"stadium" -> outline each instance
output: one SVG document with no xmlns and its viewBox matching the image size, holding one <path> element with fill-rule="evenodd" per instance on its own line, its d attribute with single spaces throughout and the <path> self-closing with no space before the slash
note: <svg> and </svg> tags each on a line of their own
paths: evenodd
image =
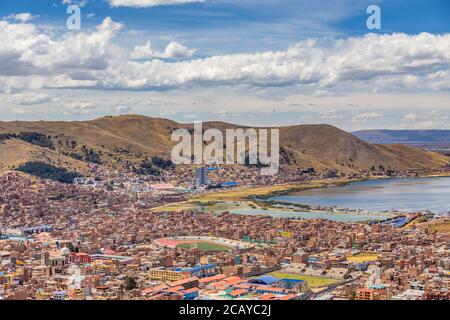
<svg viewBox="0 0 450 320">
<path fill-rule="evenodd" d="M 160 246 L 170 248 L 198 249 L 204 251 L 217 251 L 246 250 L 252 247 L 251 245 L 243 242 L 234 240 L 214 237 L 190 236 L 183 237 L 163 238 L 155 240 L 155 243 Z"/>
</svg>

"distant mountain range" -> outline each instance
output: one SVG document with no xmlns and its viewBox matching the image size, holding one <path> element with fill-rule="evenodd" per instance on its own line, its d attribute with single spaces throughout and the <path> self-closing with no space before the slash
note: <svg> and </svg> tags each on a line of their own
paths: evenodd
<svg viewBox="0 0 450 320">
<path fill-rule="evenodd" d="M 450 143 L 450 130 L 364 130 L 362 131 L 352 132 L 355 136 L 370 143 L 385 144 L 412 144 L 445 143 Z"/>
<path fill-rule="evenodd" d="M 0 122 L 0 171 L 13 169 L 27 161 L 42 161 L 57 166 L 82 172 L 87 170 L 87 164 L 93 163 L 113 169 L 151 171 L 150 161 L 152 166 L 160 166 L 157 162 L 163 163 L 160 158 L 169 159 L 174 144 L 171 140 L 171 133 L 178 128 L 193 129 L 193 124 L 181 124 L 167 119 L 153 118 L 136 115 L 125 115 L 114 117 L 109 116 L 89 121 L 57 122 L 45 121 L 25 122 L 21 121 L 7 122 Z M 318 171 L 333 169 L 350 172 L 382 166 L 387 169 L 403 170 L 408 169 L 425 169 L 438 168 L 448 164 L 448 158 L 436 153 L 401 145 L 383 145 L 366 142 L 368 135 L 363 135 L 363 139 L 330 125 L 297 125 L 280 128 L 281 161 L 285 166 L 293 169 L 314 167 Z M 203 123 L 203 129 L 216 128 L 222 131 L 242 126 L 215 121 Z M 379 142 L 389 141 L 385 135 L 375 140 Z M 396 142 L 403 142 L 406 140 L 398 140 L 398 134 Z M 450 142 L 450 130 L 447 135 Z"/>
</svg>

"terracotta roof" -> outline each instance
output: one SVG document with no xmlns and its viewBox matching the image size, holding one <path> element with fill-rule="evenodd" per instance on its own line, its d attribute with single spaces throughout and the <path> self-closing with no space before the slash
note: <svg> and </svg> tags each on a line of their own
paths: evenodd
<svg viewBox="0 0 450 320">
<path fill-rule="evenodd" d="M 199 288 L 195 287 L 193 288 L 191 288 L 184 291 L 184 293 L 188 293 L 197 292 L 199 291 Z"/>
<path fill-rule="evenodd" d="M 223 274 L 219 274 L 217 275 L 200 279 L 199 282 L 203 284 L 216 281 L 222 280 L 226 278 L 227 277 Z"/>
<path fill-rule="evenodd" d="M 165 291 L 168 292 L 177 292 L 185 289 L 184 288 L 184 287 L 180 285 L 180 286 L 173 287 Z"/>
<path fill-rule="evenodd" d="M 196 277 L 191 277 L 183 279 L 182 279 L 169 283 L 170 288 L 171 287 L 175 287 L 177 286 L 186 284 L 190 282 L 196 281 L 199 279 Z"/>
<path fill-rule="evenodd" d="M 236 277 L 232 277 L 224 279 L 227 283 L 231 285 L 236 284 L 243 282 L 245 281 L 239 277 L 235 276 Z"/>
<path fill-rule="evenodd" d="M 239 290 L 235 290 L 230 293 L 231 296 L 240 296 L 247 293 L 247 290 L 241 289 L 237 289 Z"/>
<path fill-rule="evenodd" d="M 276 296 L 273 294 L 269 293 L 265 293 L 259 296 L 260 301 L 261 300 L 271 300 L 275 299 Z"/>
<path fill-rule="evenodd" d="M 294 294 L 290 294 L 286 295 L 280 298 L 279 300 L 290 300 L 296 297 L 296 295 Z"/>
</svg>

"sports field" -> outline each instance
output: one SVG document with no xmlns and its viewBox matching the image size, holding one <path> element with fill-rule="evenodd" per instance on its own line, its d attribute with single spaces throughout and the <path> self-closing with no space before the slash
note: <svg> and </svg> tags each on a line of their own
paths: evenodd
<svg viewBox="0 0 450 320">
<path fill-rule="evenodd" d="M 333 284 L 339 282 L 338 280 L 322 277 L 309 276 L 305 275 L 301 275 L 286 273 L 278 272 L 274 272 L 269 274 L 270 275 L 276 277 L 276 278 L 287 279 L 302 280 L 306 282 L 310 288 L 321 287 L 328 286 Z"/>
<path fill-rule="evenodd" d="M 214 243 L 202 241 L 197 241 L 199 242 L 182 243 L 176 246 L 185 249 L 189 249 L 193 247 L 193 243 L 197 245 L 197 249 L 204 251 L 228 251 L 232 249 L 231 247 Z"/>
</svg>

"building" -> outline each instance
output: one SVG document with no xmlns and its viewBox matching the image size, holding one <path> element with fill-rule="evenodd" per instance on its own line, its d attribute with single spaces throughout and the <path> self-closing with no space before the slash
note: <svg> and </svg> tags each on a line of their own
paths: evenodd
<svg viewBox="0 0 450 320">
<path fill-rule="evenodd" d="M 381 286 L 373 286 L 369 288 L 359 288 L 356 290 L 356 294 L 355 299 L 358 300 L 388 300 L 389 298 L 389 291 L 387 287 Z"/>
<path fill-rule="evenodd" d="M 159 268 L 155 268 L 150 270 L 150 274 L 149 276 L 151 280 L 159 280 L 163 282 L 167 282 L 176 281 L 182 279 L 186 277 L 181 271 L 171 270 L 173 269 Z"/>
<path fill-rule="evenodd" d="M 69 262 L 71 263 L 78 264 L 82 264 L 91 263 L 92 261 L 92 259 L 90 255 L 83 253 L 70 253 L 69 258 Z"/>
<path fill-rule="evenodd" d="M 202 186 L 207 185 L 210 183 L 208 182 L 207 169 L 204 167 L 199 167 L 201 168 L 196 168 L 196 178 L 195 182 L 196 186 Z"/>
<path fill-rule="evenodd" d="M 155 185 L 151 185 L 151 187 L 150 187 L 152 191 L 171 191 L 175 190 L 175 186 L 172 184 L 153 184 Z"/>
</svg>

